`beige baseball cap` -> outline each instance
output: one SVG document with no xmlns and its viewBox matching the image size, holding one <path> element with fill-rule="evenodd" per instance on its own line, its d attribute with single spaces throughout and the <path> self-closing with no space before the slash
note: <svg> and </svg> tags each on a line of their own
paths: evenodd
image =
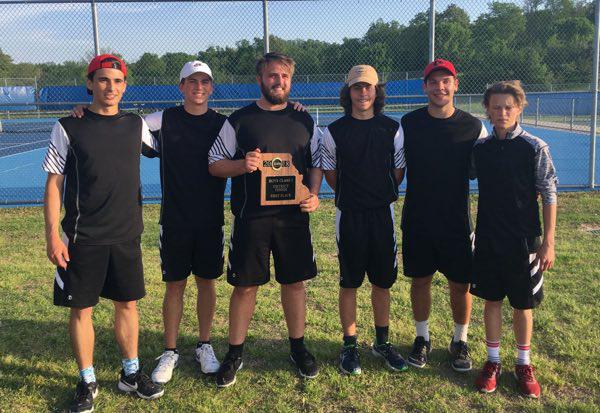
<svg viewBox="0 0 600 413">
<path fill-rule="evenodd" d="M 359 65 L 352 67 L 348 75 L 347 81 L 347 85 L 351 86 L 356 83 L 362 82 L 367 83 L 371 85 L 377 85 L 379 82 L 378 75 L 376 71 L 372 66 L 368 65 Z"/>
</svg>

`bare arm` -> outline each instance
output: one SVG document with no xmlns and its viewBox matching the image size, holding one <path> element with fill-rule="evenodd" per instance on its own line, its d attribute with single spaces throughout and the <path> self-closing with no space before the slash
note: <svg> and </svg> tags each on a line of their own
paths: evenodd
<svg viewBox="0 0 600 413">
<path fill-rule="evenodd" d="M 335 191 L 336 187 L 337 179 L 337 171 L 335 170 L 325 170 L 324 172 L 326 181 L 331 188 Z"/>
<path fill-rule="evenodd" d="M 394 171 L 394 175 L 398 186 L 402 183 L 405 173 L 405 169 L 403 168 L 395 168 Z"/>
<path fill-rule="evenodd" d="M 323 175 L 323 171 L 319 168 L 308 168 L 309 180 L 309 186 L 310 196 L 306 199 L 300 202 L 300 208 L 302 212 L 314 212 L 318 207 L 320 203 L 318 196 L 319 191 L 321 186 Z"/>
<path fill-rule="evenodd" d="M 44 207 L 45 226 L 47 250 L 47 255 L 50 261 L 54 264 L 66 270 L 69 259 L 68 248 L 61 239 L 59 228 L 60 214 L 62 202 L 62 197 L 64 182 L 64 175 L 49 173 L 47 177 L 45 192 Z"/>
<path fill-rule="evenodd" d="M 544 227 L 544 235 L 542 244 L 537 253 L 540 260 L 540 266 L 542 271 L 548 270 L 552 268 L 555 260 L 555 235 L 556 219 L 557 207 L 555 203 L 551 204 L 543 205 L 542 211 Z"/>
<path fill-rule="evenodd" d="M 208 168 L 211 175 L 222 178 L 233 177 L 245 174 L 246 173 L 252 173 L 256 171 L 260 165 L 261 159 L 260 149 L 257 148 L 253 151 L 247 153 L 245 159 L 237 160 L 222 159 L 210 164 Z"/>
</svg>

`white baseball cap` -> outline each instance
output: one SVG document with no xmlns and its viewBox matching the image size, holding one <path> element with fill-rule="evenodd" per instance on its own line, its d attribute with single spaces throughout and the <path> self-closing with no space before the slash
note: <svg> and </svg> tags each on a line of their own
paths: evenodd
<svg viewBox="0 0 600 413">
<path fill-rule="evenodd" d="M 190 61 L 185 63 L 180 73 L 180 83 L 184 79 L 195 73 L 204 73 L 209 76 L 213 80 L 212 71 L 206 63 L 196 60 L 197 61 Z"/>
</svg>

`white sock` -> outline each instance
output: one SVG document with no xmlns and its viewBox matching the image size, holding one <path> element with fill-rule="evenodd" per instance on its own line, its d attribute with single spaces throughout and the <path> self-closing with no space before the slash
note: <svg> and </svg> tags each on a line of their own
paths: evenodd
<svg viewBox="0 0 600 413">
<path fill-rule="evenodd" d="M 422 336 L 426 342 L 430 340 L 428 326 L 428 320 L 420 321 L 416 321 L 415 319 L 416 335 L 418 336 Z"/>
<path fill-rule="evenodd" d="M 530 345 L 528 344 L 517 344 L 517 364 L 520 365 L 529 365 L 530 363 Z"/>
<path fill-rule="evenodd" d="M 500 363 L 500 356 L 499 352 L 500 346 L 500 342 L 495 342 L 487 340 L 486 339 L 486 343 L 487 355 L 488 361 L 495 363 Z"/>
<path fill-rule="evenodd" d="M 456 342 L 460 341 L 467 342 L 467 339 L 469 324 L 461 324 L 455 323 L 455 327 L 454 332 L 453 341 Z"/>
</svg>

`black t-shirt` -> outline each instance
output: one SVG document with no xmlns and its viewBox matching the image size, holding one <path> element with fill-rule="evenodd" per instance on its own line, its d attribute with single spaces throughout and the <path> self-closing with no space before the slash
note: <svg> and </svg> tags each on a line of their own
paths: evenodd
<svg viewBox="0 0 600 413">
<path fill-rule="evenodd" d="M 471 233 L 471 226 L 469 210 L 469 175 L 470 157 L 474 142 L 480 137 L 485 137 L 487 132 L 481 121 L 468 113 L 457 108 L 450 118 L 440 119 L 430 116 L 426 106 L 407 114 L 400 120 L 404 135 L 404 144 L 407 172 L 407 188 L 402 217 L 402 227 L 405 231 L 427 232 L 439 236 L 466 236 Z"/>
<path fill-rule="evenodd" d="M 133 239 L 143 232 L 140 179 L 140 155 L 143 143 L 151 147 L 156 147 L 156 143 L 143 119 L 137 115 L 123 112 L 112 116 L 105 116 L 86 110 L 82 118 L 67 117 L 59 119 L 53 129 L 43 168 L 47 172 L 66 176 L 64 196 L 65 215 L 62 221 L 62 228 L 72 242 L 93 245 L 104 245 L 118 243 Z"/>
<path fill-rule="evenodd" d="M 290 104 L 285 109 L 274 111 L 263 110 L 255 102 L 232 113 L 223 126 L 209 153 L 209 164 L 225 159 L 237 160 L 245 158 L 246 153 L 259 148 L 262 153 L 291 153 L 293 164 L 304 177 L 303 181 L 308 187 L 308 168 L 319 167 L 319 144 L 313 119 L 308 113 L 294 110 Z M 231 208 L 234 215 L 240 218 L 247 218 L 297 212 L 301 211 L 297 205 L 272 206 L 260 206 L 260 171 L 249 174 L 247 173 L 232 178 L 231 195 Z"/>
<path fill-rule="evenodd" d="M 160 156 L 160 168 L 162 192 L 162 198 L 160 222 L 163 226 L 190 228 L 197 228 L 214 225 L 221 226 L 224 222 L 223 208 L 226 179 L 214 177 L 208 173 L 208 153 L 227 117 L 210 109 L 204 115 L 194 115 L 187 113 L 182 105 L 146 116 L 146 122 L 159 144 L 159 151 L 148 156 Z"/>
<path fill-rule="evenodd" d="M 337 171 L 336 190 L 336 206 L 341 210 L 355 210 L 359 211 L 389 206 L 393 202 L 397 200 L 398 194 L 398 185 L 393 172 L 394 168 L 404 168 L 403 140 L 402 131 L 398 122 L 382 114 L 367 120 L 360 120 L 347 115 L 330 124 L 322 134 L 322 169 L 327 170 L 333 170 Z"/>
</svg>

